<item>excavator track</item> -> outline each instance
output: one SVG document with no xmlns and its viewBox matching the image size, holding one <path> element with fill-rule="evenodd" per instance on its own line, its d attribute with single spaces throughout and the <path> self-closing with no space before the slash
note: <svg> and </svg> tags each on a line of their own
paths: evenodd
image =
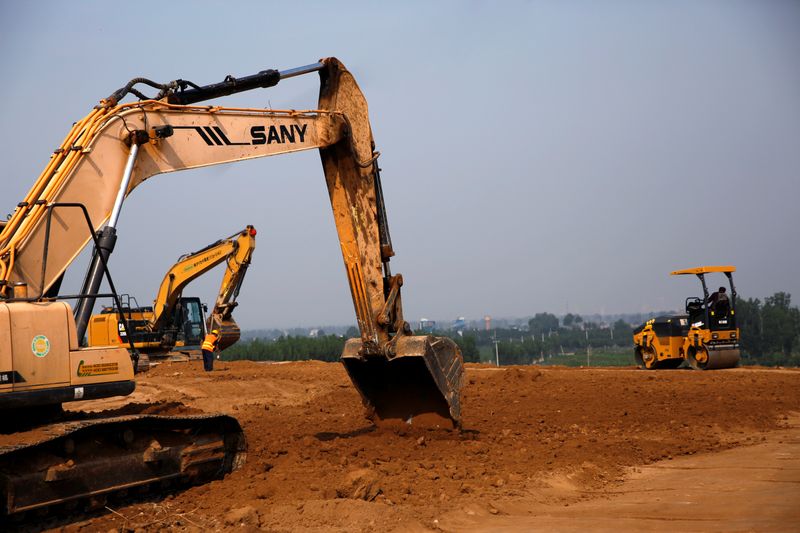
<svg viewBox="0 0 800 533">
<path fill-rule="evenodd" d="M 95 504 L 116 493 L 150 486 L 195 485 L 218 479 L 240 467 L 246 459 L 246 441 L 238 420 L 226 415 L 131 415 L 89 420 L 62 422 L 10 436 L 15 444 L 0 446 L 0 516 L 5 518 L 35 510 L 40 511 L 87 502 Z"/>
</svg>

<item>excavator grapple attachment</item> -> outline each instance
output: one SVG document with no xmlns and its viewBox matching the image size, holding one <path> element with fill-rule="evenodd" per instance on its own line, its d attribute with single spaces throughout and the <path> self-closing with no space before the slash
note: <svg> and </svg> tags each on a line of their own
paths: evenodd
<svg viewBox="0 0 800 533">
<path fill-rule="evenodd" d="M 460 427 L 461 419 L 460 393 L 463 379 L 463 359 L 459 348 L 451 339 L 431 336 L 402 336 L 394 344 L 394 355 L 364 355 L 360 338 L 347 340 L 342 357 L 342 361 L 366 408 L 375 422 L 399 420 L 412 424 L 436 425 L 439 417 L 450 422 L 456 427 Z"/>
</svg>

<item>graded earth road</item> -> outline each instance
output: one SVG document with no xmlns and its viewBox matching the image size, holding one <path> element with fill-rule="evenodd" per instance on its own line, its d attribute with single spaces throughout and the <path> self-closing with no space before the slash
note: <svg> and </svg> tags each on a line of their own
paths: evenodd
<svg viewBox="0 0 800 533">
<path fill-rule="evenodd" d="M 248 440 L 247 465 L 222 480 L 172 493 L 161 499 L 111 500 L 102 512 L 40 521 L 30 528 L 75 531 L 208 531 L 532 531 L 620 530 L 625 531 L 800 531 L 800 371 L 746 368 L 703 372 L 686 370 L 642 371 L 631 368 L 603 369 L 467 366 L 463 407 L 463 429 L 377 428 L 365 419 L 360 400 L 340 364 L 315 362 L 268 364 L 251 362 L 219 363 L 212 374 L 203 373 L 200 362 L 162 364 L 139 378 L 137 391 L 130 397 L 72 404 L 70 410 L 105 410 L 109 413 L 223 411 L 240 419 Z"/>
</svg>

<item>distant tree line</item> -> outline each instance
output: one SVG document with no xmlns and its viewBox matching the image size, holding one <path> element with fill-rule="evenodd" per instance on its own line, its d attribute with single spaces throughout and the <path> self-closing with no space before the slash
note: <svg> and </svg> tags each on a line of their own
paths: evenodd
<svg viewBox="0 0 800 533">
<path fill-rule="evenodd" d="M 539 313 L 530 319 L 527 328 L 494 328 L 490 330 L 479 330 L 465 331 L 461 340 L 475 346 L 476 354 L 484 354 L 483 359 L 494 362 L 496 352 L 502 364 L 531 364 L 544 358 L 573 353 L 580 350 L 593 349 L 606 349 L 622 351 L 632 344 L 632 326 L 623 320 L 618 320 L 610 326 L 584 321 L 580 315 L 568 314 L 560 319 L 556 315 L 549 313 Z M 454 335 L 455 340 L 459 342 L 459 337 Z"/>
<path fill-rule="evenodd" d="M 584 320 L 580 315 L 570 313 L 560 318 L 552 313 L 539 313 L 529 320 L 527 327 L 496 328 L 491 330 L 475 329 L 458 332 L 450 331 L 436 331 L 431 334 L 450 337 L 458 344 L 466 362 L 494 361 L 494 354 L 499 353 L 502 364 L 530 364 L 550 358 L 592 350 L 608 353 L 630 354 L 633 363 L 632 338 L 634 326 L 621 319 L 609 325 Z M 738 298 L 736 308 L 737 323 L 741 331 L 743 364 L 800 366 L 800 310 L 791 304 L 791 296 L 787 293 L 779 292 L 763 300 Z M 259 338 L 239 342 L 222 353 L 223 359 L 232 360 L 241 359 L 279 361 L 314 359 L 326 361 L 338 361 L 347 338 L 359 337 L 358 329 L 351 327 L 342 335 L 326 335 L 320 331 L 317 337 L 286 335 L 271 340 Z"/>
<path fill-rule="evenodd" d="M 282 336 L 274 340 L 254 339 L 237 343 L 222 352 L 221 358 L 227 360 L 284 361 L 292 361 L 312 359 L 326 361 L 339 361 L 346 339 L 336 335 L 323 335 L 315 337 L 291 336 Z"/>
<path fill-rule="evenodd" d="M 282 336 L 273 340 L 256 338 L 246 341 L 240 341 L 222 352 L 221 357 L 225 360 L 287 361 L 306 360 L 338 361 L 342 353 L 347 338 L 354 338 L 359 336 L 358 329 L 350 328 L 345 336 L 325 335 L 315 337 L 297 336 Z M 466 362 L 478 362 L 480 359 L 475 337 L 468 335 L 464 337 L 456 335 L 452 337 L 461 350 Z"/>
<path fill-rule="evenodd" d="M 737 324 L 740 329 L 744 364 L 760 364 L 770 366 L 800 366 L 800 308 L 791 305 L 791 294 L 779 292 L 763 300 L 739 298 L 736 303 Z"/>
</svg>

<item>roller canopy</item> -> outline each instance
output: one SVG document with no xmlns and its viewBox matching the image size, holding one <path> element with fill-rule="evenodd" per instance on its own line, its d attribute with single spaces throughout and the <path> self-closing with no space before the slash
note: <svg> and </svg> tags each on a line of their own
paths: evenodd
<svg viewBox="0 0 800 533">
<path fill-rule="evenodd" d="M 674 275 L 695 275 L 718 272 L 725 273 L 731 273 L 736 271 L 735 266 L 704 266 L 693 268 L 673 271 L 669 274 Z"/>
</svg>

